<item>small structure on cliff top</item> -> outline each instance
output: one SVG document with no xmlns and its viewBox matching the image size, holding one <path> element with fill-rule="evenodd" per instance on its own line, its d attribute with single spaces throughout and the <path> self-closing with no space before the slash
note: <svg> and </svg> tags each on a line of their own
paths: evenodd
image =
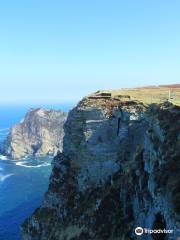
<svg viewBox="0 0 180 240">
<path fill-rule="evenodd" d="M 108 99 L 112 97 L 112 94 L 108 92 L 104 92 L 98 91 L 97 92 L 93 94 L 90 96 L 89 97 L 89 98 L 94 99 L 100 99 L 98 98 Z"/>
</svg>

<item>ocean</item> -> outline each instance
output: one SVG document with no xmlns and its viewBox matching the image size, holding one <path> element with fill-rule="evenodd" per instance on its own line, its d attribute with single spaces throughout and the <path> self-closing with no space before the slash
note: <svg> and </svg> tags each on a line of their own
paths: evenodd
<svg viewBox="0 0 180 240">
<path fill-rule="evenodd" d="M 51 163 L 52 159 L 47 157 L 42 158 L 32 158 L 22 159 L 18 161 L 10 160 L 4 156 L 0 155 L 0 240 L 20 240 L 20 226 L 28 216 L 30 216 L 33 212 L 42 202 L 44 193 L 47 191 L 49 178 L 51 171 Z M 40 106 L 7 106 L 3 105 L 5 106 L 0 106 L 0 144 L 8 133 L 11 126 L 20 121 L 24 116 L 29 109 L 33 107 L 40 107 Z M 52 106 L 45 104 L 41 106 L 41 107 L 59 109 L 67 111 L 73 107 L 73 104 L 64 104 Z"/>
</svg>

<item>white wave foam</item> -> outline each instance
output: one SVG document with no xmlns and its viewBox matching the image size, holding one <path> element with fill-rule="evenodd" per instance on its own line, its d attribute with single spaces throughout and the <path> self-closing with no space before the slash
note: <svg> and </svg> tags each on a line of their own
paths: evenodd
<svg viewBox="0 0 180 240">
<path fill-rule="evenodd" d="M 2 128 L 4 129 L 0 129 L 0 132 L 7 131 L 10 129 L 8 128 Z"/>
<path fill-rule="evenodd" d="M 0 174 L 0 182 L 3 182 L 4 181 L 11 176 L 15 174 L 10 174 L 4 175 Z"/>
<path fill-rule="evenodd" d="M 2 155 L 0 155 L 0 160 L 8 160 L 6 156 Z"/>
<path fill-rule="evenodd" d="M 51 165 L 50 163 L 46 163 L 35 165 L 26 165 L 25 162 L 19 161 L 21 162 L 17 162 L 16 165 L 19 166 L 25 167 L 28 168 L 36 168 L 43 167 Z"/>
<path fill-rule="evenodd" d="M 6 136 L 7 135 L 6 131 L 4 134 L 4 132 L 0 132 L 1 137 L 2 136 Z"/>
</svg>

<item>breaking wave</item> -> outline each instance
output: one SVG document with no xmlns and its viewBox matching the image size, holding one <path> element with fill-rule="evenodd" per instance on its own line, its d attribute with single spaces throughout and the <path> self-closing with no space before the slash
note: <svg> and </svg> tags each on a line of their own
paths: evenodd
<svg viewBox="0 0 180 240">
<path fill-rule="evenodd" d="M 8 174 L 4 175 L 0 174 L 0 182 L 6 181 L 5 180 L 15 174 Z"/>
<path fill-rule="evenodd" d="M 0 129 L 0 132 L 9 131 L 9 128 L 2 128 L 4 129 Z"/>
<path fill-rule="evenodd" d="M 0 155 L 0 160 L 8 160 L 8 158 L 6 156 L 2 155 Z"/>
<path fill-rule="evenodd" d="M 38 168 L 48 166 L 52 164 L 48 163 L 44 163 L 36 165 L 27 165 L 26 162 L 20 161 L 15 164 L 18 166 L 20 166 L 28 168 Z"/>
</svg>

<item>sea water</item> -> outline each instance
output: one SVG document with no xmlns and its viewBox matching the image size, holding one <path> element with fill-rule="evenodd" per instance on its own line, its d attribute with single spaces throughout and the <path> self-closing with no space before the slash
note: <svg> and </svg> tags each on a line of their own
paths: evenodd
<svg viewBox="0 0 180 240">
<path fill-rule="evenodd" d="M 47 157 L 42 158 L 32 158 L 20 159 L 19 161 L 11 160 L 4 156 L 0 155 L 0 240 L 20 240 L 20 226 L 28 216 L 30 216 L 37 207 L 39 207 L 42 202 L 44 193 L 47 191 L 49 178 L 51 171 L 51 163 L 52 159 Z M 30 108 L 36 106 L 31 106 L 0 106 L 0 144 L 8 134 L 10 127 L 14 124 L 19 122 Z M 71 104 L 51 106 L 47 105 L 40 106 L 42 107 L 60 109 L 67 111 L 73 106 Z"/>
<path fill-rule="evenodd" d="M 5 160 L 0 160 L 0 240 L 11 240 L 20 239 L 20 233 L 19 228 L 25 219 L 27 217 L 41 204 L 44 192 L 47 190 L 48 185 L 48 181 L 51 170 L 51 159 L 47 158 L 41 159 L 37 159 L 28 159 L 19 161 Z"/>
</svg>

